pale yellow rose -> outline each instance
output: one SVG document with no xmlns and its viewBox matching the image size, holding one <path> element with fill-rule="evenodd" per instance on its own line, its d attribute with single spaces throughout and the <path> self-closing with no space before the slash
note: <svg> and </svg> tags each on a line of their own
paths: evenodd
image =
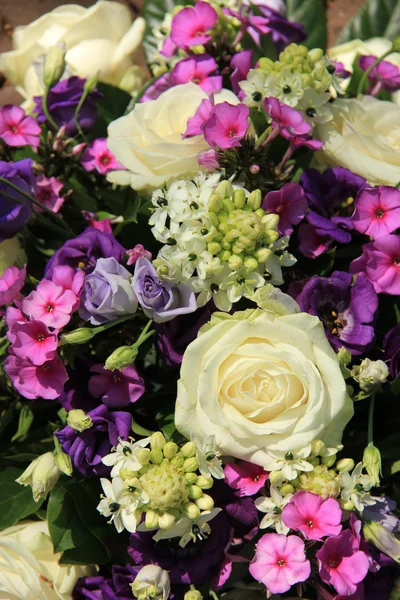
<svg viewBox="0 0 400 600">
<path fill-rule="evenodd" d="M 317 163 L 330 167 L 341 166 L 349 169 L 354 173 L 365 178 L 369 183 L 396 186 L 400 180 L 400 107 L 392 102 L 378 100 L 370 96 L 360 96 L 360 99 L 338 99 L 331 106 L 333 119 L 327 123 L 317 124 L 314 132 L 317 139 L 324 141 L 323 149 L 315 155 Z"/>
<path fill-rule="evenodd" d="M 93 567 L 74 565 L 59 565 L 61 554 L 54 554 L 53 547 L 46 521 L 26 521 L 0 532 L 0 600 L 72 600 L 72 591 L 78 578 L 94 574 Z"/>
<path fill-rule="evenodd" d="M 6 240 L 0 243 L 0 278 L 8 267 L 16 264 L 21 269 L 27 260 L 26 255 L 19 242 L 18 237 L 14 237 Z"/>
<path fill-rule="evenodd" d="M 50 47 L 61 43 L 66 49 L 66 64 L 70 74 L 88 78 L 99 74 L 99 80 L 113 85 L 118 86 L 135 63 L 133 55 L 140 44 L 144 35 L 145 23 L 141 17 L 132 23 L 132 17 L 128 8 L 119 2 L 100 0 L 88 9 L 75 4 L 60 6 L 26 26 L 17 27 L 12 36 L 13 50 L 0 55 L 0 69 L 8 80 L 17 86 L 18 91 L 28 100 L 44 91 L 34 62 L 47 53 Z"/>
<path fill-rule="evenodd" d="M 188 346 L 183 357 L 177 397 L 175 418 L 177 429 L 187 437 L 200 442 L 213 435 L 222 455 L 231 455 L 263 466 L 267 458 L 267 450 L 291 451 L 301 448 L 316 439 L 321 439 L 330 447 L 340 443 L 344 428 L 353 414 L 352 402 L 347 393 L 345 384 L 336 355 L 327 341 L 321 321 L 316 317 L 305 313 L 279 314 L 270 310 L 255 309 L 229 315 L 217 313 L 201 331 L 199 337 Z"/>
</svg>

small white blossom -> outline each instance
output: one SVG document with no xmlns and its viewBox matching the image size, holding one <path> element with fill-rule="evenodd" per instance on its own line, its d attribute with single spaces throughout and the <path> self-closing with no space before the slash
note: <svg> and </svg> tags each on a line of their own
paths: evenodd
<svg viewBox="0 0 400 600">
<path fill-rule="evenodd" d="M 287 535 L 290 528 L 285 525 L 282 520 L 281 515 L 283 509 L 293 496 L 293 494 L 287 494 L 283 497 L 276 486 L 271 486 L 270 491 L 270 497 L 260 497 L 255 500 L 255 504 L 258 510 L 264 513 L 266 513 L 260 523 L 260 528 L 263 529 L 271 527 L 275 528 L 277 533 Z"/>
<path fill-rule="evenodd" d="M 311 443 L 304 448 L 294 451 L 289 452 L 279 451 L 268 451 L 268 458 L 263 467 L 268 471 L 279 472 L 282 478 L 282 482 L 285 479 L 289 481 L 297 478 L 299 472 L 309 472 L 314 470 L 313 465 L 306 460 L 311 455 Z"/>
<path fill-rule="evenodd" d="M 304 92 L 304 94 L 297 106 L 297 110 L 301 111 L 304 119 L 306 121 L 311 125 L 315 123 L 325 123 L 333 119 L 333 114 L 329 107 L 328 103 L 331 97 L 330 93 L 323 93 L 319 94 L 312 88 L 307 88 Z"/>
<path fill-rule="evenodd" d="M 169 600 L 171 586 L 168 572 L 157 565 L 150 564 L 141 568 L 131 586 L 135 598 L 139 600 Z"/>
<path fill-rule="evenodd" d="M 149 501 L 148 495 L 139 487 L 132 488 L 119 477 L 114 477 L 112 482 L 104 478 L 100 479 L 105 496 L 101 500 L 97 509 L 104 517 L 111 517 L 109 523 L 113 522 L 118 532 L 122 532 L 124 528 L 131 532 L 135 532 L 143 511 L 137 510 Z"/>
<path fill-rule="evenodd" d="M 199 464 L 199 469 L 201 474 L 206 477 L 210 475 L 216 479 L 224 479 L 224 473 L 221 461 L 219 457 L 221 453 L 217 444 L 216 441 L 215 435 L 208 436 L 201 442 L 195 439 L 193 440 L 197 447 L 196 457 Z"/>
<path fill-rule="evenodd" d="M 265 97 L 265 90 L 266 74 L 260 70 L 255 70 L 251 69 L 248 74 L 246 80 L 239 82 L 240 89 L 247 95 L 243 100 L 244 103 L 251 107 L 255 107 L 259 106 Z"/>
<path fill-rule="evenodd" d="M 282 102 L 292 107 L 296 107 L 303 95 L 304 91 L 301 75 L 297 72 L 293 73 L 289 68 L 285 67 L 278 73 L 272 73 L 267 76 L 264 87 L 264 96 L 271 96 L 277 98 Z"/>
<path fill-rule="evenodd" d="M 153 538 L 156 542 L 162 539 L 168 539 L 176 537 L 180 538 L 179 544 L 183 549 L 191 540 L 203 539 L 209 535 L 211 531 L 211 526 L 207 523 L 212 520 L 221 510 L 220 508 L 214 508 L 209 511 L 205 511 L 196 519 L 190 519 L 186 517 L 183 517 L 172 526 L 167 529 L 159 529 Z"/>
<path fill-rule="evenodd" d="M 143 465 L 137 458 L 137 452 L 147 446 L 150 442 L 150 437 L 147 438 L 144 438 L 132 444 L 133 439 L 131 438 L 132 441 L 125 441 L 120 438 L 119 443 L 113 452 L 102 458 L 102 463 L 108 466 L 112 466 L 111 477 L 117 477 L 122 469 L 126 469 L 132 471 L 139 471 Z"/>
<path fill-rule="evenodd" d="M 381 360 L 372 361 L 367 358 L 362 360 L 361 364 L 353 368 L 351 373 L 355 380 L 358 382 L 361 389 L 366 392 L 373 392 L 377 388 L 379 384 L 386 382 L 389 372 L 388 366 Z"/>
<path fill-rule="evenodd" d="M 365 506 L 372 505 L 376 503 L 372 496 L 368 493 L 372 486 L 371 479 L 368 474 L 362 474 L 363 465 L 361 461 L 355 467 L 352 473 L 344 472 L 340 473 L 340 483 L 342 488 L 341 495 L 342 500 L 346 502 L 351 501 L 356 509 L 360 512 L 362 512 Z"/>
</svg>

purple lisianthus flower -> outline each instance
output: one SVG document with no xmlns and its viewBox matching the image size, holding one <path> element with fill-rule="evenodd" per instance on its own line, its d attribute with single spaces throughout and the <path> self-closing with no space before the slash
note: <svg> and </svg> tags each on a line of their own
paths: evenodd
<svg viewBox="0 0 400 600">
<path fill-rule="evenodd" d="M 373 286 L 363 274 L 359 275 L 353 285 L 353 277 L 347 272 L 335 271 L 329 278 L 314 276 L 305 284 L 299 295 L 295 298 L 303 311 L 319 317 L 323 323 L 328 340 L 336 351 L 343 346 L 355 355 L 363 353 L 370 348 L 374 340 L 374 320 L 378 305 L 378 298 Z"/>
<path fill-rule="evenodd" d="M 292 43 L 302 43 L 307 37 L 307 35 L 302 24 L 289 20 L 271 7 L 263 4 L 258 4 L 257 7 L 264 17 L 268 18 L 268 24 L 272 38 L 272 40 L 278 53 L 282 52 L 286 46 Z"/>
<path fill-rule="evenodd" d="M 392 377 L 397 377 L 399 371 L 398 366 L 398 361 L 400 354 L 400 324 L 398 324 L 385 335 L 383 347 L 385 354 L 385 360 L 388 361 L 389 370 Z"/>
<path fill-rule="evenodd" d="M 90 321 L 93 325 L 97 325 L 114 320 L 120 316 L 136 313 L 138 303 L 130 282 L 131 274 L 120 264 L 112 257 L 110 258 L 99 258 L 93 271 L 85 277 L 79 314 L 84 321 Z"/>
<path fill-rule="evenodd" d="M 290 235 L 293 231 L 293 225 L 299 224 L 304 217 L 306 213 L 308 205 L 303 189 L 297 182 L 285 183 L 280 190 L 268 192 L 263 200 L 262 207 L 267 213 L 274 213 L 279 215 L 278 231 L 280 235 L 285 236 Z"/>
<path fill-rule="evenodd" d="M 132 600 L 133 597 L 130 585 L 134 580 L 140 568 L 129 565 L 124 566 L 113 565 L 112 568 L 111 578 L 107 579 L 104 576 L 98 575 L 90 577 L 82 577 L 78 579 L 72 593 L 72 600 Z"/>
<path fill-rule="evenodd" d="M 62 446 L 63 451 L 69 455 L 75 469 L 84 477 L 95 475 L 106 476 L 111 470 L 101 462 L 102 458 L 110 453 L 112 447 L 117 445 L 119 437 L 127 441 L 131 430 L 131 416 L 129 412 L 117 411 L 111 412 L 105 405 L 101 405 L 86 414 L 92 419 L 92 426 L 81 432 L 76 431 L 68 426 L 55 433 Z"/>
<path fill-rule="evenodd" d="M 371 83 L 366 93 L 376 96 L 381 90 L 385 90 L 391 93 L 398 91 L 400 88 L 400 71 L 398 67 L 390 62 L 384 60 L 372 68 L 368 75 L 368 79 Z M 377 57 L 372 55 L 359 57 L 358 64 L 361 70 L 366 71 L 370 68 L 373 63 L 377 61 Z"/>
<path fill-rule="evenodd" d="M 29 220 L 32 212 L 30 202 L 26 198 L 6 184 L 0 181 L 0 241 L 13 237 Z M 9 163 L 4 161 L 0 161 L 0 176 L 6 179 L 18 187 L 24 192 L 30 195 L 34 195 L 35 191 L 35 178 L 32 169 L 33 160 L 29 159 L 24 159 L 13 163 Z M 14 197 L 16 201 L 10 199 Z"/>
<path fill-rule="evenodd" d="M 173 319 L 179 315 L 191 313 L 196 310 L 196 301 L 194 293 L 188 285 L 181 284 L 173 286 L 167 282 L 159 280 L 152 262 L 146 258 L 142 257 L 136 262 L 135 269 L 135 273 L 132 282 L 132 286 L 138 301 L 146 315 L 157 323 L 162 323 Z"/>
<path fill-rule="evenodd" d="M 308 258 L 314 258 L 330 247 L 334 243 L 350 243 L 353 226 L 351 218 L 354 208 L 354 200 L 359 190 L 366 185 L 366 181 L 361 177 L 342 167 L 336 167 L 321 173 L 315 169 L 306 169 L 302 175 L 300 181 L 309 202 L 310 209 L 306 217 L 308 224 L 314 230 L 313 245 L 309 242 L 311 235 L 303 236 L 300 231 L 306 224 L 300 226 L 299 230 L 300 244 L 299 250 Z"/>
<path fill-rule="evenodd" d="M 48 109 L 51 116 L 58 126 L 66 126 L 66 135 L 71 136 L 76 135 L 77 131 L 74 117 L 77 106 L 82 96 L 85 83 L 85 79 L 74 76 L 60 81 L 49 91 L 47 102 Z M 92 90 L 87 96 L 80 110 L 78 118 L 80 126 L 85 131 L 90 131 L 93 127 L 97 116 L 96 105 L 96 98 L 102 97 L 102 94 L 96 90 Z M 47 123 L 47 118 L 43 111 L 42 100 L 42 96 L 34 96 L 35 106 L 34 113 L 38 122 L 43 123 Z"/>
<path fill-rule="evenodd" d="M 160 95 L 169 89 L 173 86 L 171 79 L 171 72 L 167 72 L 160 76 L 153 84 L 148 87 L 139 102 L 145 102 L 157 99 Z"/>
<path fill-rule="evenodd" d="M 396 533 L 400 532 L 400 521 L 393 513 L 396 509 L 397 503 L 386 495 L 381 497 L 373 497 L 375 501 L 375 504 L 366 506 L 363 512 L 363 519 L 368 520 L 375 521 L 379 523 L 391 532 Z"/>
<path fill-rule="evenodd" d="M 111 408 L 121 408 L 137 401 L 143 394 L 145 390 L 144 381 L 138 374 L 135 368 L 131 366 L 124 367 L 122 370 L 106 370 L 102 364 L 95 364 L 90 368 L 91 375 L 88 385 L 89 393 L 95 398 L 101 398 L 102 403 Z"/>
<path fill-rule="evenodd" d="M 64 243 L 62 247 L 53 255 L 47 264 L 45 271 L 46 278 L 51 278 L 55 267 L 62 265 L 68 265 L 76 269 L 80 268 L 84 269 L 86 273 L 91 273 L 94 269 L 98 258 L 108 258 L 112 257 L 118 262 L 122 262 L 126 256 L 126 251 L 110 233 L 104 233 L 91 227 L 87 227 L 79 236 Z"/>
<path fill-rule="evenodd" d="M 211 533 L 204 539 L 198 539 L 194 542 L 190 541 L 184 549 L 180 547 L 177 539 L 161 540 L 155 543 L 152 537 L 154 532 L 136 532 L 131 535 L 128 552 L 134 563 L 141 566 L 153 563 L 168 571 L 172 584 L 189 584 L 200 585 L 209 583 L 214 577 L 218 576 L 224 560 L 227 549 L 230 545 L 232 530 L 226 515 L 223 511 L 210 521 Z"/>
</svg>

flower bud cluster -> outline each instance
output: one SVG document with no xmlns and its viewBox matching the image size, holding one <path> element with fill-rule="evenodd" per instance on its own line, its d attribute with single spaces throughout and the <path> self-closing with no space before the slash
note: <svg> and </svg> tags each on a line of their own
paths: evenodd
<svg viewBox="0 0 400 600">
<path fill-rule="evenodd" d="M 278 285 L 283 282 L 281 267 L 294 264 L 294 258 L 286 252 L 288 238 L 280 238 L 277 230 L 279 217 L 273 214 L 268 214 L 261 208 L 262 198 L 260 190 L 249 192 L 242 188 L 236 188 L 228 181 L 220 181 L 219 174 L 208 176 L 200 175 L 193 181 L 175 181 L 167 189 L 154 192 L 152 200 L 154 210 L 149 222 L 157 240 L 165 244 L 153 262 L 161 279 L 190 285 L 198 297 L 198 306 L 203 305 L 212 298 L 220 310 L 229 311 L 233 303 L 243 297 L 248 297 L 267 280 Z"/>
</svg>

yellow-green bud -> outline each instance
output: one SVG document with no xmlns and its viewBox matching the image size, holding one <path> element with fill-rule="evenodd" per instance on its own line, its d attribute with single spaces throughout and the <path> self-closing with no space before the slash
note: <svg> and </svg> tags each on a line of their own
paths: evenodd
<svg viewBox="0 0 400 600">
<path fill-rule="evenodd" d="M 272 254 L 271 250 L 270 250 L 266 248 L 260 248 L 256 250 L 254 254 L 257 259 L 259 263 L 265 263 L 269 259 Z"/>
<path fill-rule="evenodd" d="M 151 462 L 157 465 L 160 465 L 163 461 L 164 457 L 161 448 L 153 448 L 150 452 L 150 456 Z"/>
<path fill-rule="evenodd" d="M 336 456 L 334 455 L 332 456 L 326 456 L 321 458 L 321 463 L 328 467 L 328 468 L 334 465 L 336 460 Z"/>
<path fill-rule="evenodd" d="M 123 368 L 132 364 L 137 356 L 138 352 L 138 349 L 130 346 L 121 346 L 114 351 L 107 359 L 105 363 L 104 368 L 108 370 L 120 370 Z"/>
<path fill-rule="evenodd" d="M 281 471 L 274 471 L 274 470 L 270 472 L 269 479 L 270 484 L 277 487 L 281 486 L 283 482 L 285 479 Z"/>
<path fill-rule="evenodd" d="M 158 431 L 154 433 L 153 433 L 150 438 L 150 444 L 152 449 L 157 448 L 163 449 L 167 442 L 162 432 Z"/>
<path fill-rule="evenodd" d="M 33 498 L 37 503 L 41 499 L 45 499 L 50 491 L 55 487 L 60 475 L 60 470 L 56 463 L 53 453 L 49 451 L 35 459 L 20 476 L 16 481 L 18 483 L 25 486 L 31 486 Z"/>
<path fill-rule="evenodd" d="M 137 477 L 137 472 L 126 468 L 121 468 L 119 472 L 119 477 L 123 480 L 131 480 Z"/>
<path fill-rule="evenodd" d="M 190 441 L 185 444 L 181 449 L 181 451 L 180 451 L 184 458 L 190 458 L 196 456 L 197 451 L 197 447 L 195 443 Z"/>
<path fill-rule="evenodd" d="M 96 334 L 96 330 L 88 328 L 79 328 L 67 333 L 62 335 L 60 339 L 60 345 L 65 345 L 69 344 L 72 345 L 85 344 L 89 342 Z"/>
<path fill-rule="evenodd" d="M 182 506 L 182 511 L 184 515 L 185 516 L 193 520 L 198 518 L 200 515 L 200 510 L 198 506 L 192 502 L 188 502 Z"/>
<path fill-rule="evenodd" d="M 243 261 L 240 256 L 236 255 L 231 255 L 228 261 L 228 265 L 230 269 L 234 270 L 238 270 L 243 265 Z"/>
<path fill-rule="evenodd" d="M 60 472 L 68 476 L 71 476 L 73 471 L 72 463 L 70 458 L 68 454 L 67 454 L 62 451 L 58 451 L 55 455 L 55 462 Z"/>
<path fill-rule="evenodd" d="M 354 505 L 352 501 L 350 500 L 346 501 L 340 498 L 341 499 L 338 499 L 339 504 L 342 510 L 345 510 L 350 511 L 354 510 Z"/>
<path fill-rule="evenodd" d="M 179 453 L 175 455 L 170 461 L 173 466 L 177 468 L 182 468 L 185 460 L 181 453 Z"/>
<path fill-rule="evenodd" d="M 248 205 L 255 211 L 261 207 L 262 199 L 262 195 L 260 190 L 256 189 L 250 194 L 247 200 L 247 205 Z"/>
<path fill-rule="evenodd" d="M 148 529 L 153 529 L 158 527 L 159 525 L 159 515 L 157 511 L 150 509 L 146 511 L 145 516 L 145 524 Z"/>
<path fill-rule="evenodd" d="M 232 199 L 236 209 L 242 209 L 246 202 L 246 198 L 245 193 L 243 189 L 238 189 L 234 191 Z"/>
<path fill-rule="evenodd" d="M 379 522 L 369 521 L 363 525 L 363 534 L 366 541 L 371 543 L 382 552 L 391 558 L 399 564 L 400 564 L 400 540 L 392 533 L 382 525 Z"/>
<path fill-rule="evenodd" d="M 400 53 L 400 35 L 399 37 L 395 38 L 392 43 L 393 45 L 393 52 L 397 52 Z"/>
<path fill-rule="evenodd" d="M 184 600 L 203 600 L 203 596 L 200 591 L 196 590 L 191 590 L 187 592 L 186 591 L 184 598 Z"/>
<path fill-rule="evenodd" d="M 365 449 L 363 454 L 363 458 L 362 462 L 367 472 L 371 479 L 372 486 L 379 486 L 380 482 L 381 466 L 381 457 L 379 449 L 370 442 Z"/>
<path fill-rule="evenodd" d="M 225 198 L 223 201 L 223 210 L 228 214 L 235 209 L 235 206 L 233 202 L 229 198 Z"/>
<path fill-rule="evenodd" d="M 337 462 L 336 467 L 335 467 L 338 472 L 343 473 L 349 472 L 352 471 L 355 465 L 354 460 L 350 458 L 343 458 Z"/>
<path fill-rule="evenodd" d="M 222 211 L 223 203 L 223 198 L 222 198 L 215 194 L 211 194 L 208 204 L 209 210 L 215 213 L 218 213 L 221 209 Z M 215 223 L 213 222 L 214 226 L 218 224 L 218 221 Z"/>
<path fill-rule="evenodd" d="M 82 432 L 92 427 L 93 423 L 91 417 L 84 412 L 83 410 L 79 409 L 74 409 L 68 412 L 67 420 L 67 424 L 73 429 L 78 432 Z"/>
<path fill-rule="evenodd" d="M 278 226 L 279 220 L 279 215 L 275 214 L 265 214 L 261 219 L 264 229 L 265 232 L 271 230 L 276 230 Z"/>
<path fill-rule="evenodd" d="M 207 494 L 203 494 L 200 498 L 195 500 L 196 504 L 199 508 L 202 511 L 206 511 L 211 510 L 214 506 L 214 501 L 212 497 Z"/>
<path fill-rule="evenodd" d="M 250 269 L 253 270 L 257 269 L 258 265 L 258 260 L 253 257 L 246 257 L 244 261 L 244 265 Z"/>
<path fill-rule="evenodd" d="M 197 482 L 198 476 L 195 472 L 188 472 L 190 473 L 185 473 L 185 477 L 188 483 L 189 484 L 193 484 Z"/>
<path fill-rule="evenodd" d="M 218 196 L 223 200 L 226 198 L 230 198 L 233 194 L 234 190 L 231 183 L 225 180 L 221 182 L 220 182 L 215 191 L 215 194 Z"/>
<path fill-rule="evenodd" d="M 162 529 L 166 529 L 170 527 L 175 523 L 176 519 L 175 515 L 171 513 L 167 512 L 165 512 L 159 516 L 159 527 Z"/>
<path fill-rule="evenodd" d="M 208 477 L 200 475 L 196 479 L 196 485 L 202 489 L 211 489 L 213 485 L 213 481 L 212 477 Z"/>
<path fill-rule="evenodd" d="M 320 440 L 315 440 L 312 444 L 312 449 L 311 454 L 314 456 L 322 456 L 326 449 L 326 445 Z"/>
<path fill-rule="evenodd" d="M 280 489 L 280 493 L 283 497 L 284 496 L 288 494 L 293 494 L 295 490 L 294 486 L 292 484 L 288 483 L 285 483 Z"/>
<path fill-rule="evenodd" d="M 314 48 L 314 49 L 308 51 L 308 56 L 312 63 L 315 63 L 323 57 L 324 53 L 322 49 L 318 48 Z"/>
<path fill-rule="evenodd" d="M 197 459 L 195 457 L 191 457 L 186 459 L 183 464 L 183 470 L 187 472 L 193 472 L 197 470 L 199 466 Z"/>
<path fill-rule="evenodd" d="M 65 51 L 62 47 L 58 46 L 52 46 L 48 51 L 44 61 L 43 72 L 43 81 L 46 88 L 49 89 L 58 83 L 62 76 L 65 69 Z"/>
<path fill-rule="evenodd" d="M 165 457 L 166 458 L 171 459 L 176 455 L 178 451 L 178 445 L 171 441 L 166 443 L 163 449 L 163 453 Z"/>
<path fill-rule="evenodd" d="M 144 466 L 148 464 L 150 460 L 150 449 L 146 448 L 144 448 L 136 451 L 135 456 L 139 462 L 140 464 Z"/>
<path fill-rule="evenodd" d="M 217 242 L 210 242 L 207 246 L 208 251 L 213 255 L 217 255 L 221 250 L 222 249 L 220 244 Z"/>
<path fill-rule="evenodd" d="M 190 485 L 189 488 L 189 498 L 194 499 L 192 500 L 197 500 L 203 497 L 203 492 L 201 488 L 196 485 Z"/>
</svg>

